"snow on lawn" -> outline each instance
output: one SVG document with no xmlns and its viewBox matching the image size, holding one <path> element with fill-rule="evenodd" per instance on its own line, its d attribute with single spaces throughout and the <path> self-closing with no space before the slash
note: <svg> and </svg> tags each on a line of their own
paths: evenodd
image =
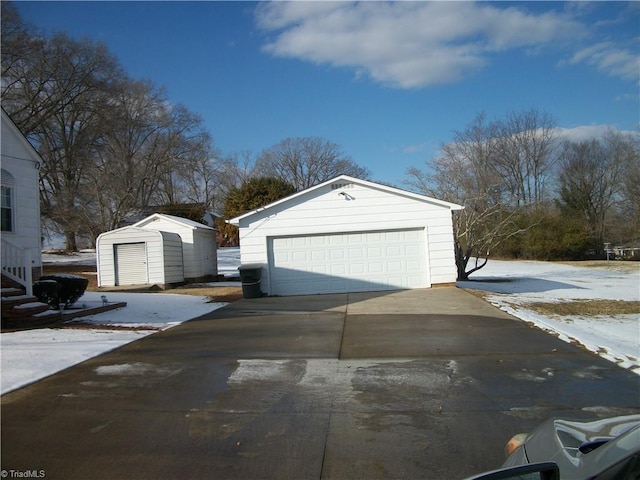
<svg viewBox="0 0 640 480">
<path fill-rule="evenodd" d="M 486 266 L 471 276 L 472 281 L 458 282 L 458 286 L 487 292 L 486 299 L 494 305 L 514 316 L 556 335 L 564 341 L 579 343 L 589 350 L 640 375 L 640 313 L 619 315 L 577 316 L 545 316 L 533 310 L 529 305 L 536 302 L 549 303 L 567 302 L 579 300 L 607 300 L 640 301 L 640 268 L 623 268 L 615 261 L 603 268 L 580 267 L 558 263 L 526 261 L 502 261 L 490 260 Z"/>
<path fill-rule="evenodd" d="M 98 355 L 110 351 L 154 332 L 150 330 L 142 331 L 73 330 L 65 329 L 45 329 L 5 333 L 1 333 L 1 393 L 3 394 L 34 382 Z"/>
</svg>

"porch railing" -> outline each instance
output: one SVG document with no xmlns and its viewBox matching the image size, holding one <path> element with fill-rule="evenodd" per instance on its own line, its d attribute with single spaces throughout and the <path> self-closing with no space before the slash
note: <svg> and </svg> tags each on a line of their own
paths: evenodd
<svg viewBox="0 0 640 480">
<path fill-rule="evenodd" d="M 12 243 L 6 239 L 2 237 L 1 246 L 1 259 L 2 273 L 14 281 L 24 286 L 27 295 L 31 296 L 33 292 L 32 287 L 32 257 L 31 252 L 27 249 L 22 248 Z"/>
</svg>

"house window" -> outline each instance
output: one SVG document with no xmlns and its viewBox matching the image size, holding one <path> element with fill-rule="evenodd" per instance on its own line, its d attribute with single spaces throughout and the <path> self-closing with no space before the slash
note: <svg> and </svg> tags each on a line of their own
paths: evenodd
<svg viewBox="0 0 640 480">
<path fill-rule="evenodd" d="M 13 198 L 14 186 L 14 182 L 13 177 L 10 173 L 3 169 L 2 172 L 2 183 L 0 189 L 0 209 L 1 231 L 6 232 L 14 232 L 14 202 Z"/>
<path fill-rule="evenodd" d="M 13 231 L 13 222 L 12 220 L 13 216 L 11 196 L 12 196 L 12 190 L 10 187 L 2 185 L 1 188 L 1 230 L 10 232 Z"/>
</svg>

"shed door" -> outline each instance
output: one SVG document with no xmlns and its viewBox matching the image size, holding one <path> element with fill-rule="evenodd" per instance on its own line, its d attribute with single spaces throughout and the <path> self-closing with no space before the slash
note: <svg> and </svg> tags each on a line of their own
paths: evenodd
<svg viewBox="0 0 640 480">
<path fill-rule="evenodd" d="M 115 254 L 115 285 L 135 285 L 148 283 L 148 272 L 147 265 L 146 244 L 143 242 L 138 243 L 114 244 Z"/>
<path fill-rule="evenodd" d="M 276 295 L 292 295 L 390 290 L 429 287 L 424 229 L 410 229 L 304 236 L 276 237 L 269 240 L 270 293 Z"/>
</svg>

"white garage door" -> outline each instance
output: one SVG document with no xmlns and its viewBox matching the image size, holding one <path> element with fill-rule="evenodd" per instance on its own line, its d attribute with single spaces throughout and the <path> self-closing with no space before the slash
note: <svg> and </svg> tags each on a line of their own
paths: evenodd
<svg viewBox="0 0 640 480">
<path fill-rule="evenodd" d="M 146 247 L 145 242 L 137 243 L 118 244 L 114 245 L 115 251 L 116 285 L 139 285 L 148 283 Z"/>
<path fill-rule="evenodd" d="M 412 288 L 424 288 L 429 286 L 428 281 L 424 229 L 381 231 L 305 236 L 277 237 L 269 239 L 269 259 L 271 290 L 271 295 L 293 295 L 390 290 Z"/>
</svg>

